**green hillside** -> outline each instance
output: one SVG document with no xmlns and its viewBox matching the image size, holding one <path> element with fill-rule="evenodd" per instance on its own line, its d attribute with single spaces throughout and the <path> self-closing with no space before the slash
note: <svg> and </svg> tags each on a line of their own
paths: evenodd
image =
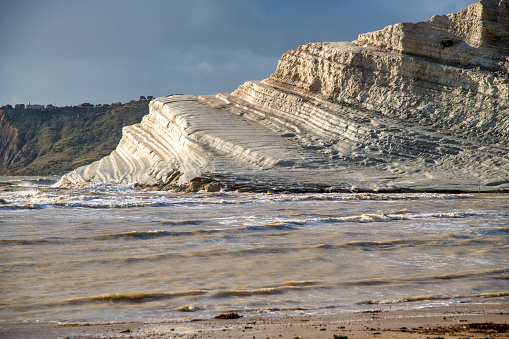
<svg viewBox="0 0 509 339">
<path fill-rule="evenodd" d="M 143 116 L 148 114 L 148 100 L 141 99 L 124 104 L 99 105 L 83 104 L 79 106 L 67 107 L 53 107 L 40 110 L 2 107 L 0 125 L 11 126 L 17 130 L 17 137 L 0 141 L 0 154 L 4 165 L 0 167 L 0 175 L 62 175 L 80 166 L 88 164 L 105 156 L 115 149 L 121 138 L 122 127 L 140 122 Z M 10 155 L 4 153 L 10 148 Z"/>
</svg>

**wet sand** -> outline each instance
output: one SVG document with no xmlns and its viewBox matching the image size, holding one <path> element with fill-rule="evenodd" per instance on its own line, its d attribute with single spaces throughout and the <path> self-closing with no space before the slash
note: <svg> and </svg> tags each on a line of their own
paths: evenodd
<svg viewBox="0 0 509 339">
<path fill-rule="evenodd" d="M 365 311 L 320 315 L 272 316 L 266 313 L 247 317 L 242 316 L 236 319 L 192 319 L 192 312 L 187 319 L 175 321 L 147 322 L 134 322 L 94 324 L 41 325 L 35 324 L 0 329 L 0 337 L 5 338 L 197 338 L 292 338 L 404 338 L 505 338 L 509 337 L 509 297 L 498 298 L 490 298 L 489 303 L 484 303 L 482 299 L 472 302 L 409 311 L 393 310 L 387 304 L 380 309 L 367 309 Z"/>
</svg>

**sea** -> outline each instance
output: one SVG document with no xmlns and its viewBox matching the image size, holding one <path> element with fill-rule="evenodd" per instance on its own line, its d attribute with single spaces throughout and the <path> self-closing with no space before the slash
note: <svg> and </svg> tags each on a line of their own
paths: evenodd
<svg viewBox="0 0 509 339">
<path fill-rule="evenodd" d="M 0 327 L 38 323 L 62 324 L 205 319 L 229 312 L 236 312 L 245 317 L 264 315 L 276 317 L 291 314 L 322 314 L 370 310 L 430 308 L 458 303 L 479 302 L 486 303 L 509 299 L 509 194 L 442 194 L 420 193 L 405 194 L 313 193 L 288 194 L 227 192 L 207 193 L 182 193 L 138 190 L 134 185 L 96 184 L 63 188 L 56 187 L 57 177 L 0 177 Z"/>
</svg>

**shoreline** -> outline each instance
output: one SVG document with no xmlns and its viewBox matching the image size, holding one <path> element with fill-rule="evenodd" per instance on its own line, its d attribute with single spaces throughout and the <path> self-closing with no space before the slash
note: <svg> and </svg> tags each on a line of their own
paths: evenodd
<svg viewBox="0 0 509 339">
<path fill-rule="evenodd" d="M 426 188 L 402 187 L 373 189 L 358 187 L 354 185 L 346 184 L 335 187 L 325 183 L 305 183 L 295 184 L 273 181 L 269 183 L 261 181 L 257 183 L 252 182 L 247 183 L 240 179 L 239 182 L 223 180 L 215 178 L 192 178 L 198 185 L 157 185 L 153 186 L 136 184 L 138 183 L 125 184 L 105 183 L 115 185 L 131 185 L 133 189 L 146 192 L 157 191 L 164 191 L 177 194 L 188 193 L 258 193 L 285 194 L 346 194 L 350 193 L 355 194 L 450 194 L 454 195 L 469 194 L 488 194 L 505 195 L 509 194 L 509 188 L 501 188 L 487 189 L 485 186 L 480 189 L 440 188 L 434 187 Z M 0 176 L 0 192 L 8 190 L 19 185 L 10 181 L 17 180 L 33 181 L 35 185 L 40 183 L 40 187 L 47 187 L 60 189 L 77 188 L 81 188 L 85 185 L 101 184 L 98 182 L 89 182 L 85 184 L 61 186 L 55 188 L 54 184 L 58 183 L 62 176 L 48 175 L 40 176 Z M 203 182 L 208 184 L 213 183 L 217 183 L 220 190 L 207 190 Z"/>
<path fill-rule="evenodd" d="M 265 313 L 251 315 L 234 319 L 194 319 L 168 320 L 153 322 L 121 322 L 98 324 L 33 324 L 0 326 L 0 334 L 2 338 L 129 338 L 250 338 L 303 338 L 333 338 L 450 338 L 465 337 L 474 338 L 499 337 L 509 337 L 509 296 L 491 298 L 487 301 L 480 297 L 469 302 L 426 308 L 407 310 L 391 310 L 389 305 L 384 305 L 385 309 L 372 309 L 356 312 L 339 312 L 327 314 L 295 315 L 286 315 L 276 316 Z"/>
</svg>

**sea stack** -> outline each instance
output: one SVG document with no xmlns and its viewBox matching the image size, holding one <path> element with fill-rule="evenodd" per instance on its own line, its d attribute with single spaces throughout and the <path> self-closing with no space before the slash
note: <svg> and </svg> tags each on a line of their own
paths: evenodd
<svg viewBox="0 0 509 339">
<path fill-rule="evenodd" d="M 129 183 L 157 189 L 178 189 L 215 191 L 221 189 L 261 191 L 372 191 L 376 192 L 399 191 L 501 191 L 509 189 L 509 0 L 483 0 L 456 14 L 434 16 L 426 22 L 396 24 L 375 32 L 361 34 L 354 42 L 321 42 L 304 45 L 283 55 L 272 77 L 261 81 L 247 81 L 232 93 L 200 96 L 180 95 L 157 98 L 149 103 L 150 113 L 138 124 L 126 127 L 118 147 L 109 156 L 64 175 L 60 181 L 61 185 L 95 182 Z"/>
</svg>

